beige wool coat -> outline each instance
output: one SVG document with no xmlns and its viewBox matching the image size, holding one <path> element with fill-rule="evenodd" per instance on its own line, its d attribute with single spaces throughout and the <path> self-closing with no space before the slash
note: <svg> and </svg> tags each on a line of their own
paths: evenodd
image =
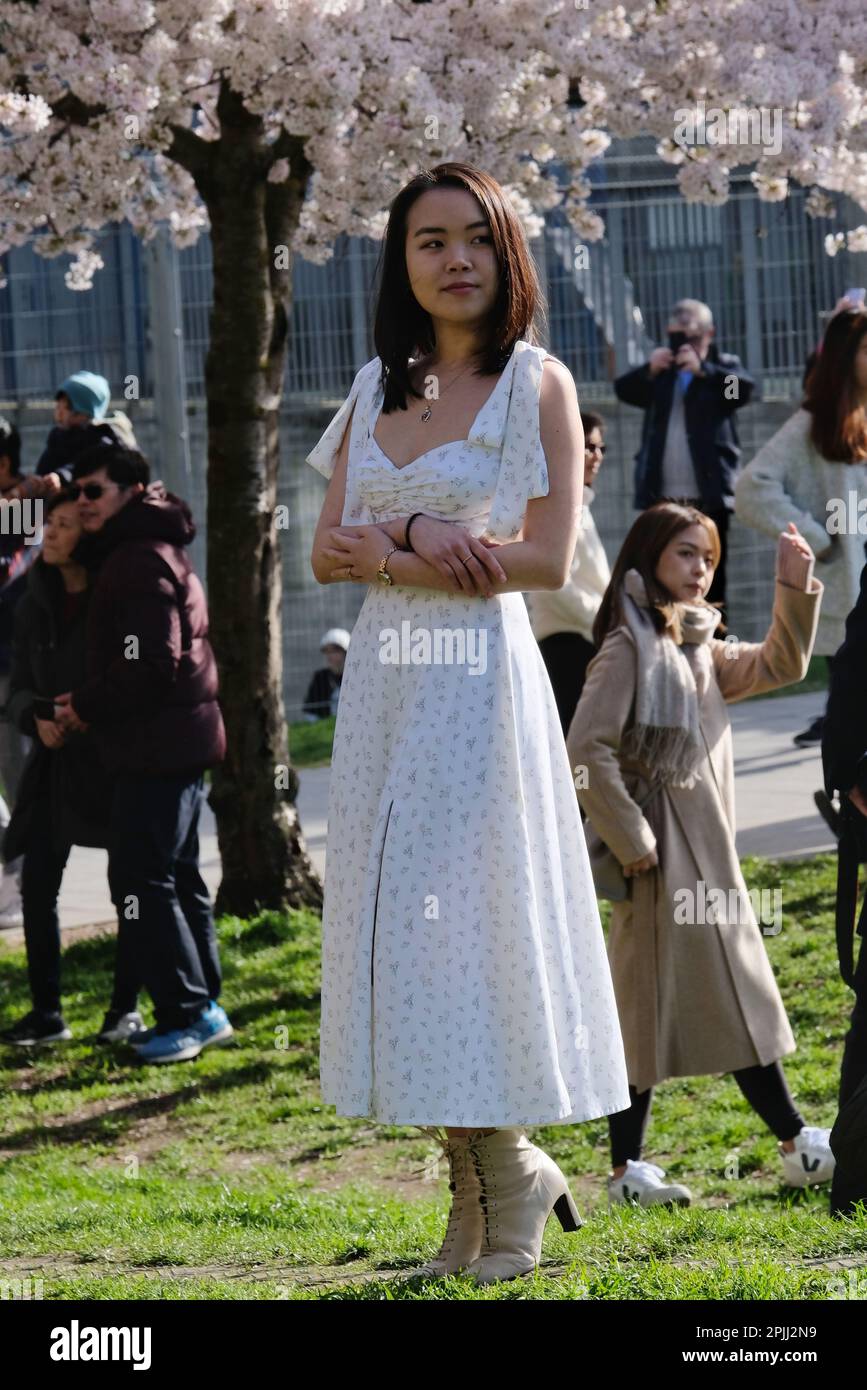
<svg viewBox="0 0 867 1390">
<path fill-rule="evenodd" d="M 656 849 L 660 866 L 629 879 L 631 899 L 613 905 L 608 937 L 608 951 L 630 1083 L 640 1092 L 669 1077 L 721 1073 L 769 1063 L 795 1050 L 796 1044 L 770 964 L 761 927 L 749 901 L 736 850 L 732 736 L 726 703 L 804 679 L 814 641 L 823 587 L 815 578 L 811 592 L 797 590 L 777 581 L 771 628 L 762 643 L 733 643 L 714 638 L 682 646 L 696 679 L 705 753 L 694 788 L 663 786 L 642 811 L 639 803 L 649 790 L 650 767 L 619 755 L 622 738 L 634 719 L 637 659 L 633 638 L 625 625 L 610 632 L 592 663 L 566 739 L 571 767 L 587 769 L 576 780 L 577 797 L 591 825 L 624 865 Z M 711 889 L 723 889 L 727 897 L 715 923 L 712 910 L 701 911 Z M 684 910 L 683 889 L 694 893 L 695 911 Z"/>
</svg>

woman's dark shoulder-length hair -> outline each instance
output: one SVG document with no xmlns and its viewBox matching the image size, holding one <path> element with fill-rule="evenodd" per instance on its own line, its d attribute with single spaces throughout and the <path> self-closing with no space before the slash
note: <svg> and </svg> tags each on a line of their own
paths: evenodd
<svg viewBox="0 0 867 1390">
<path fill-rule="evenodd" d="M 489 225 L 499 272 L 497 296 L 489 316 L 486 349 L 479 365 L 482 375 L 501 373 L 519 337 L 536 344 L 544 306 L 543 292 L 522 225 L 503 188 L 490 175 L 466 163 L 448 162 L 420 172 L 401 189 L 392 202 L 377 271 L 378 287 L 374 317 L 374 343 L 383 367 L 384 413 L 407 407 L 408 397 L 423 398 L 410 381 L 409 358 L 430 353 L 435 347 L 432 319 L 414 297 L 406 269 L 406 234 L 409 209 L 424 192 L 441 187 L 455 187 L 471 193 L 479 202 Z"/>
<path fill-rule="evenodd" d="M 811 413 L 810 439 L 820 454 L 829 461 L 856 462 L 867 458 L 867 412 L 858 399 L 854 367 L 854 360 L 862 339 L 867 332 L 867 309 L 854 308 L 837 312 L 828 323 L 821 347 L 806 377 L 803 408 Z"/>
<path fill-rule="evenodd" d="M 75 501 L 70 492 L 68 484 L 48 495 L 42 502 L 43 516 L 49 515 L 61 505 L 70 504 L 75 505 Z"/>
<path fill-rule="evenodd" d="M 658 633 L 668 632 L 677 643 L 681 642 L 681 628 L 677 605 L 669 590 L 656 579 L 654 572 L 662 552 L 679 533 L 697 524 L 704 526 L 708 535 L 714 568 L 718 566 L 721 554 L 719 533 L 714 520 L 693 506 L 664 499 L 644 511 L 636 518 L 623 542 L 593 626 L 593 641 L 596 648 L 600 648 L 607 634 L 624 622 L 621 597 L 624 578 L 629 569 L 636 569 L 643 579 L 650 604 L 649 614 Z"/>
</svg>

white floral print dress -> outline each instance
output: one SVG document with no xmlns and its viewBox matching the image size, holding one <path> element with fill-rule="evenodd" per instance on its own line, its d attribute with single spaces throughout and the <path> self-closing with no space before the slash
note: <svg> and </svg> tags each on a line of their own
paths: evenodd
<svg viewBox="0 0 867 1390">
<path fill-rule="evenodd" d="M 616 1006 L 577 800 L 550 681 L 520 592 L 473 598 L 405 585 L 370 585 L 352 634 L 341 685 L 330 778 L 322 935 L 321 1085 L 323 1100 L 342 1114 L 402 1125 L 498 1126 L 577 1122 L 627 1108 L 630 1100 Z M 372 438 L 383 400 L 379 357 L 366 364 L 307 462 L 329 478 L 353 404 L 343 525 L 373 523 L 422 511 L 507 542 L 520 532 L 528 499 L 548 494 L 548 476 L 539 434 L 539 395 L 545 351 L 520 339 L 465 440 L 446 443 L 397 468 Z M 449 631 L 469 638 L 465 651 L 433 640 Z"/>
</svg>

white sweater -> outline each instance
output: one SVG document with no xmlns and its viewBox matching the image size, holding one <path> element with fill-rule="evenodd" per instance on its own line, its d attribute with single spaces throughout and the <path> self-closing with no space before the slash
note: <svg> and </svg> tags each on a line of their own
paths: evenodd
<svg viewBox="0 0 867 1390">
<path fill-rule="evenodd" d="M 579 633 L 587 642 L 592 642 L 592 627 L 610 578 L 610 567 L 590 510 L 594 494 L 591 488 L 585 487 L 581 521 L 567 584 L 557 590 L 533 590 L 526 595 L 532 629 L 538 642 L 557 632 Z"/>
<path fill-rule="evenodd" d="M 859 499 L 867 497 L 867 463 L 828 462 L 814 447 L 809 437 L 811 414 L 800 408 L 755 455 L 736 481 L 735 511 L 739 520 L 775 538 L 792 520 L 817 555 L 815 574 L 824 586 L 814 653 L 833 656 L 844 639 L 845 621 L 859 594 L 861 572 L 865 563 L 865 533 L 858 531 L 859 517 L 852 511 L 848 512 L 853 524 L 848 531 L 838 534 L 829 533 L 830 503 L 836 498 L 848 505 L 850 492 L 855 492 Z M 832 553 L 823 561 L 817 556 L 830 545 Z"/>
</svg>

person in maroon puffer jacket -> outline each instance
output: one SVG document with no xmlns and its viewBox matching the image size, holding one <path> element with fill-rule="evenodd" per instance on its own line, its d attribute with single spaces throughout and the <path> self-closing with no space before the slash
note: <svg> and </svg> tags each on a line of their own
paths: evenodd
<svg viewBox="0 0 867 1390">
<path fill-rule="evenodd" d="M 196 534 L 189 507 L 158 482 L 149 483 L 149 466 L 140 453 L 107 441 L 75 459 L 73 486 L 85 535 L 76 557 L 96 573 L 88 616 L 86 678 L 79 689 L 55 695 L 58 723 L 92 730 L 107 770 L 114 776 L 108 882 L 122 932 L 128 931 L 139 973 L 154 1001 L 156 1024 L 145 1036 L 129 1039 L 143 1061 L 183 1061 L 232 1036 L 231 1024 L 217 1002 L 221 978 L 210 897 L 198 867 L 198 822 L 205 793 L 203 772 L 225 758 L 226 736 L 218 699 L 218 674 L 210 642 L 205 594 L 185 552 Z"/>
</svg>

